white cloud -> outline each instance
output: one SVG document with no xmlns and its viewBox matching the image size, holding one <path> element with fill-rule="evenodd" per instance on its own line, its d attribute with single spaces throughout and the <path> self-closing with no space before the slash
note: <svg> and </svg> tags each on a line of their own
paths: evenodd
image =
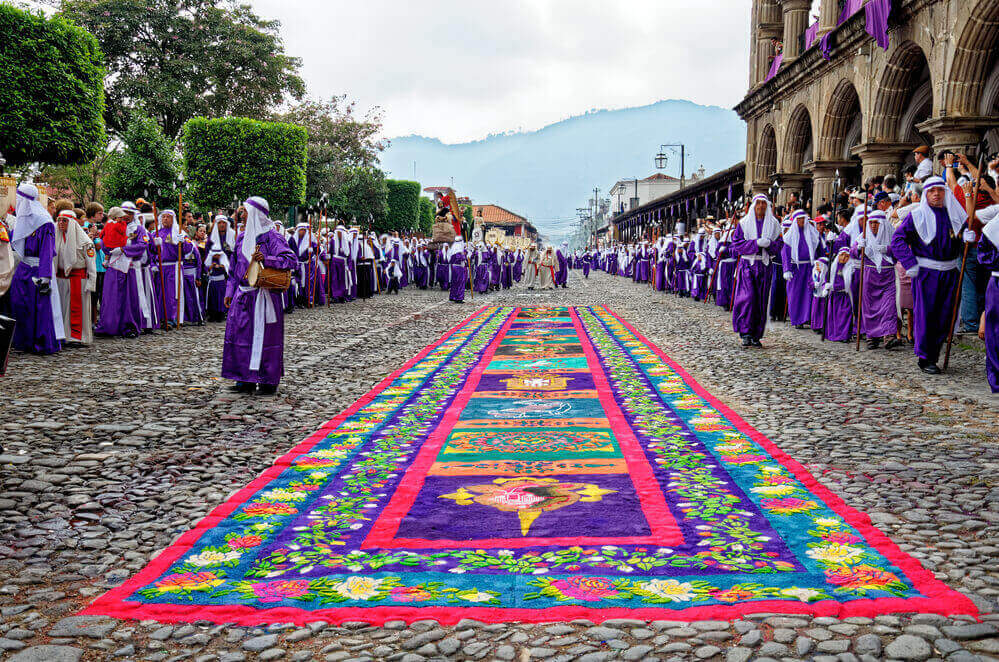
<svg viewBox="0 0 999 662">
<path fill-rule="evenodd" d="M 667 98 L 685 98 L 699 103 L 731 107 L 744 96 L 748 74 L 749 1 L 745 0 L 633 0 L 627 3 L 602 0 L 546 0 L 483 2 L 476 0 L 431 0 L 409 3 L 398 0 L 251 0 L 259 15 L 280 20 L 287 52 L 303 58 L 303 75 L 312 94 L 319 97 L 345 93 L 362 107 L 379 106 L 385 110 L 385 135 L 392 136 L 415 133 L 454 142 L 480 138 L 491 132 L 537 128 L 593 108 L 617 108 L 641 105 Z"/>
</svg>

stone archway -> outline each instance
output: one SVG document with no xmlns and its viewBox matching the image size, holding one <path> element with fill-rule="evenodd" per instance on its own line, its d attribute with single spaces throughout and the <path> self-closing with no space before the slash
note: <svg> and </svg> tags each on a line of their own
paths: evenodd
<svg viewBox="0 0 999 662">
<path fill-rule="evenodd" d="M 997 58 L 991 72 L 985 80 L 979 108 L 980 115 L 984 117 L 999 117 L 999 58 Z M 986 133 L 985 139 L 990 153 L 999 152 L 999 128 L 993 128 Z"/>
<path fill-rule="evenodd" d="M 759 185 L 761 183 L 766 186 L 770 178 L 777 170 L 777 147 L 776 134 L 773 125 L 766 124 L 760 134 L 757 152 L 757 156 L 753 180 L 755 184 Z"/>
<path fill-rule="evenodd" d="M 862 128 L 860 99 L 852 82 L 844 78 L 837 85 L 826 107 L 822 123 L 819 141 L 819 153 L 824 160 L 847 160 L 850 156 L 850 151 L 861 139 L 857 129 Z"/>
<path fill-rule="evenodd" d="M 995 48 L 999 40 L 999 4 L 993 0 L 977 0 L 977 2 L 968 2 L 966 8 L 967 18 L 963 26 L 957 25 L 957 40 L 947 88 L 946 110 L 949 116 L 973 116 L 978 113 L 989 73 L 999 60 L 999 49 Z"/>
<path fill-rule="evenodd" d="M 805 170 L 804 166 L 814 160 L 814 149 L 812 123 L 811 116 L 805 104 L 799 104 L 792 113 L 788 122 L 785 135 L 783 157 L 784 155 L 783 170 L 790 173 L 801 173 Z"/>
<path fill-rule="evenodd" d="M 932 143 L 931 136 L 921 135 L 915 125 L 931 117 L 933 106 L 932 82 L 927 59 L 921 48 L 911 40 L 898 45 L 886 63 L 882 78 L 876 89 L 876 96 L 871 116 L 870 133 L 871 141 L 882 143 Z"/>
</svg>

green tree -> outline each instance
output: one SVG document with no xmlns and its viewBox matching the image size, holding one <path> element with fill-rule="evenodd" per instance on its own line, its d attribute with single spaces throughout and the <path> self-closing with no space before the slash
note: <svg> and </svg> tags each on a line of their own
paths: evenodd
<svg viewBox="0 0 999 662">
<path fill-rule="evenodd" d="M 415 229 L 418 223 L 419 207 L 419 201 L 421 188 L 419 182 L 391 179 L 386 181 L 387 187 L 387 202 L 388 208 L 387 225 L 390 230 L 402 231 Z"/>
<path fill-rule="evenodd" d="M 418 229 L 425 234 L 431 234 L 432 228 L 435 213 L 435 207 L 433 201 L 429 198 L 425 196 L 421 196 L 419 200 L 419 216 L 420 220 Z"/>
<path fill-rule="evenodd" d="M 249 5 L 230 0 L 62 0 L 61 13 L 92 32 L 104 47 L 107 72 L 106 90 L 108 99 L 107 125 L 116 133 L 123 131 L 132 109 L 139 108 L 157 120 L 169 137 L 176 138 L 187 120 L 196 116 L 218 117 L 234 114 L 264 118 L 272 107 L 291 97 L 301 98 L 306 87 L 298 74 L 300 60 L 285 54 L 279 34 L 280 23 L 258 17 Z M 60 76 L 46 81 L 49 93 L 63 85 Z"/>
<path fill-rule="evenodd" d="M 243 199 L 255 195 L 267 199 L 275 216 L 279 207 L 301 205 L 305 200 L 307 147 L 307 131 L 301 126 L 235 117 L 212 119 L 199 117 L 189 120 L 183 130 L 182 141 L 190 197 L 200 205 L 216 208 L 226 206 L 235 198 Z"/>
<path fill-rule="evenodd" d="M 105 109 L 103 56 L 93 35 L 61 17 L 48 18 L 5 5 L 0 5 L 0 33 L 3 44 L 0 48 L 0 103 L 0 151 L 9 164 L 16 166 L 39 162 L 47 164 L 72 164 L 85 162 L 94 158 L 106 142 L 103 115 Z"/>
<path fill-rule="evenodd" d="M 105 181 L 108 175 L 108 167 L 117 152 L 106 147 L 94 159 L 84 164 L 76 165 L 49 166 L 44 168 L 41 175 L 41 179 L 56 188 L 71 191 L 75 199 L 85 202 L 97 201 L 102 202 L 107 199 Z"/>
<path fill-rule="evenodd" d="M 139 197 L 153 198 L 160 207 L 174 207 L 176 200 L 176 188 L 179 172 L 180 160 L 174 142 L 167 137 L 155 120 L 140 113 L 134 112 L 122 137 L 123 149 L 111 155 L 108 162 L 108 173 L 103 185 L 110 201 L 133 200 Z"/>
</svg>

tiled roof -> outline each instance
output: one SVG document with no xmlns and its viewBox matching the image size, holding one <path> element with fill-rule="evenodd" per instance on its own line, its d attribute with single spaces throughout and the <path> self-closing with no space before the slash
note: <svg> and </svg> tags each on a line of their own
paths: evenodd
<svg viewBox="0 0 999 662">
<path fill-rule="evenodd" d="M 524 223 L 528 223 L 527 219 L 523 217 L 497 205 L 489 204 L 485 205 L 473 205 L 473 217 L 478 218 L 481 209 L 483 223 L 499 225 L 518 225 Z"/>
</svg>

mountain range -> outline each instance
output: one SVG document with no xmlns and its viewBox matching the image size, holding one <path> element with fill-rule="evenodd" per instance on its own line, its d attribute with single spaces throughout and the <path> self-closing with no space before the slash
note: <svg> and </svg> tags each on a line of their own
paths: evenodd
<svg viewBox="0 0 999 662">
<path fill-rule="evenodd" d="M 746 131 L 744 123 L 734 111 L 716 106 L 704 106 L 683 100 L 665 100 L 644 106 L 612 110 L 595 110 L 534 130 L 489 135 L 485 139 L 449 145 L 435 138 L 413 135 L 393 138 L 382 156 L 382 166 L 393 179 L 417 179 L 424 187 L 451 185 L 452 177 L 458 196 L 468 196 L 477 204 L 494 203 L 526 217 L 553 240 L 571 230 L 578 207 L 586 207 L 595 186 L 605 198 L 618 179 L 643 178 L 656 172 L 653 159 L 664 143 L 685 143 L 687 178 L 703 165 L 708 175 L 744 160 Z M 668 149 L 669 161 L 663 173 L 679 177 L 679 153 L 674 156 Z"/>
</svg>

